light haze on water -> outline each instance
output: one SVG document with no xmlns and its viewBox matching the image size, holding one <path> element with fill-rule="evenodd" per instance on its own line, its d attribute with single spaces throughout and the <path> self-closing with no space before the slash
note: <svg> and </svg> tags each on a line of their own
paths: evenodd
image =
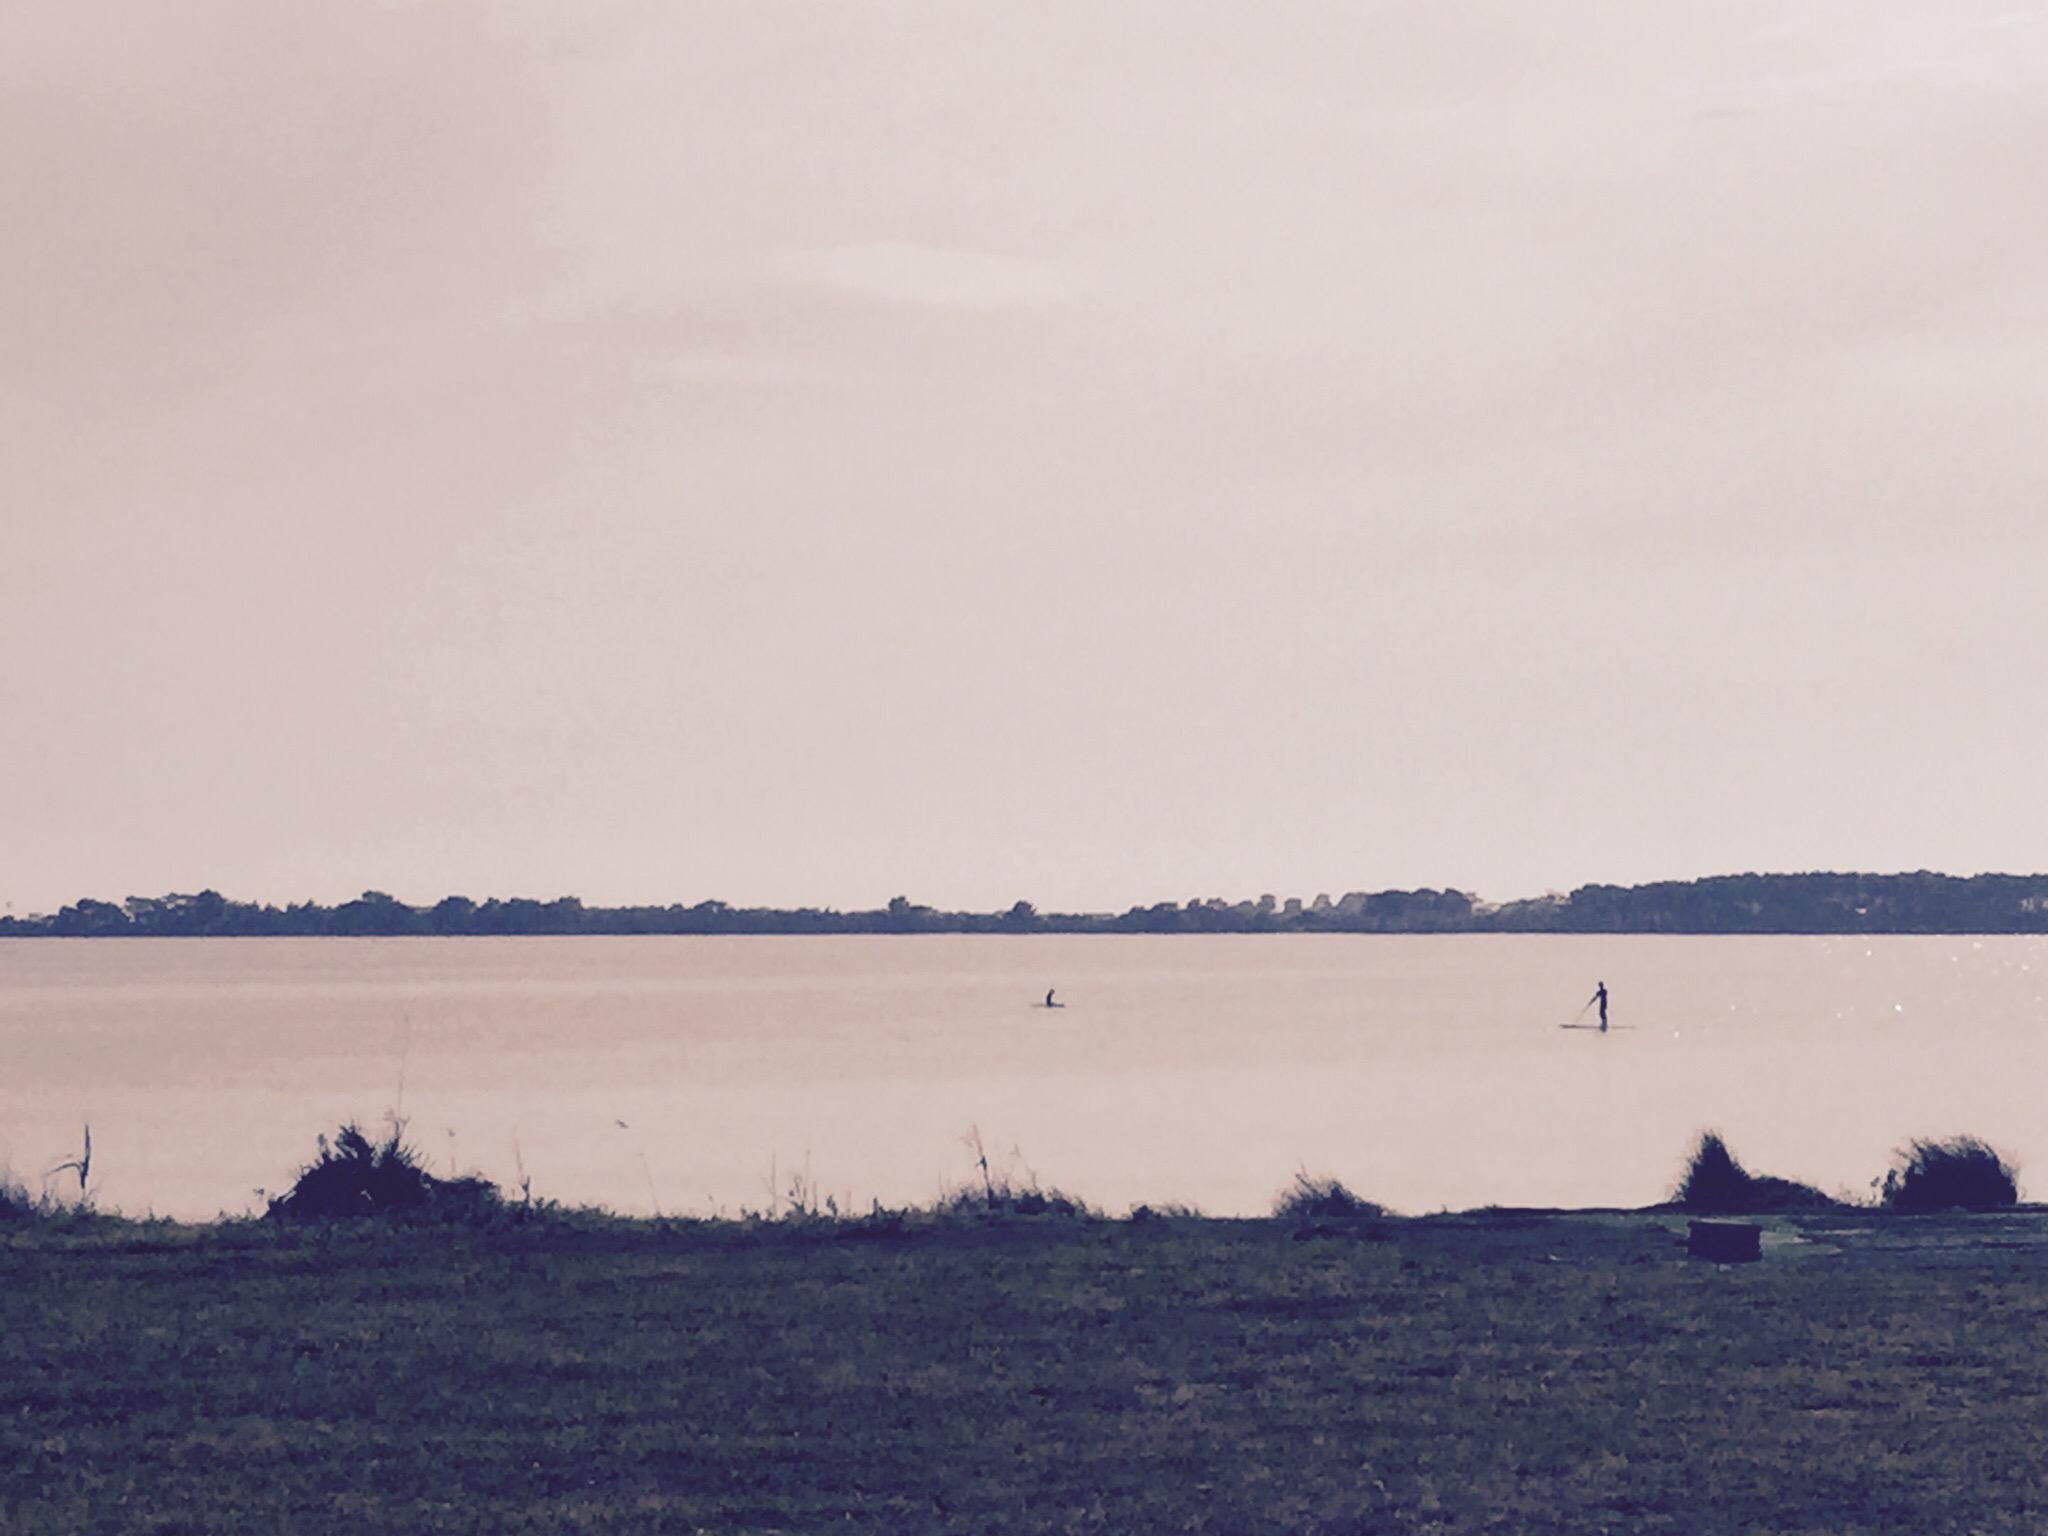
<svg viewBox="0 0 2048 1536">
<path fill-rule="evenodd" d="M 1361 1195 L 1410 1213 L 1491 1205 L 1643 1205 L 1667 1195 L 1696 1131 L 1716 1126 L 1749 1167 L 1860 1196 L 1908 1137 L 1974 1132 L 2048 1180 L 2048 940 L 2036 937 L 1283 936 L 411 939 L 0 941 L 0 1163 L 33 1189 L 93 1131 L 93 1182 L 101 1207 L 193 1218 L 250 1210 L 287 1186 L 321 1131 L 398 1112 L 436 1171 L 469 1170 L 565 1203 L 693 1215 L 767 1208 L 799 1177 L 847 1207 L 926 1201 L 976 1175 L 969 1134 L 978 1130 L 996 1171 L 1069 1191 L 1114 1214 L 1138 1203 L 1186 1202 L 1214 1215 L 1263 1213 L 1298 1169 L 1339 1177 Z M 1611 989 L 1613 1033 L 1567 1029 L 1598 979 Z"/>
</svg>

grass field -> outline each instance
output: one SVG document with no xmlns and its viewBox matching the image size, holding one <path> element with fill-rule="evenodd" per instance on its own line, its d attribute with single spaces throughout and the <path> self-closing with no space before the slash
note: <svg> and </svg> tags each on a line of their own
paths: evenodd
<svg viewBox="0 0 2048 1536">
<path fill-rule="evenodd" d="M 40 1222 L 0 1230 L 0 1530 L 50 1536 L 73 1532 L 1070 1531 L 1956 1532 L 2048 1529 L 2048 1216 L 1807 1216 L 1773 1219 L 1764 1263 L 1725 1269 L 1685 1258 L 1682 1221 L 1646 1214 L 1310 1222 L 1017 1220 L 887 1228 L 570 1221 L 420 1229 Z"/>
</svg>

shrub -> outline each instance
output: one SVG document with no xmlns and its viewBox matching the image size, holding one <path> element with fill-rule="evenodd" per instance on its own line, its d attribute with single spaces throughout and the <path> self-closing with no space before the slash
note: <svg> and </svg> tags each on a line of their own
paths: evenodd
<svg viewBox="0 0 2048 1536">
<path fill-rule="evenodd" d="M 1900 1156 L 1899 1165 L 1886 1173 L 1880 1199 L 1887 1209 L 1912 1212 L 1960 1209 L 1976 1211 L 2007 1208 L 2018 1203 L 2016 1170 L 1993 1148 L 1977 1137 L 1961 1136 L 1944 1141 L 1914 1140 Z"/>
<path fill-rule="evenodd" d="M 1703 1131 L 1672 1200 L 1680 1210 L 1705 1214 L 1761 1214 L 1833 1208 L 1837 1203 L 1814 1187 L 1778 1177 L 1751 1174 L 1736 1160 L 1717 1131 Z"/>
<path fill-rule="evenodd" d="M 0 1177 L 0 1226 L 24 1223 L 49 1213 L 49 1201 L 30 1195 L 25 1188 L 11 1178 Z"/>
<path fill-rule="evenodd" d="M 1003 1180 L 994 1180 L 981 1188 L 965 1187 L 954 1190 L 941 1198 L 931 1213 L 942 1218 L 980 1217 L 992 1218 L 1053 1216 L 1086 1218 L 1092 1214 L 1085 1202 L 1057 1190 L 1043 1190 L 1034 1185 L 1016 1187 Z"/>
<path fill-rule="evenodd" d="M 982 1185 L 978 1191 L 970 1185 L 944 1192 L 930 1213 L 943 1219 L 978 1215 L 986 1217 L 1049 1216 L 1089 1218 L 1094 1214 L 1084 1202 L 1057 1190 L 1041 1190 L 1035 1175 L 1026 1170 L 1021 1183 L 1008 1172 L 993 1169 L 977 1125 L 962 1140 L 974 1154 Z M 1013 1148 L 1010 1158 L 1018 1156 Z"/>
<path fill-rule="evenodd" d="M 1337 1179 L 1329 1177 L 1311 1177 L 1303 1171 L 1297 1173 L 1293 1187 L 1285 1191 L 1275 1200 L 1274 1217 L 1285 1219 L 1322 1219 L 1356 1217 L 1378 1217 L 1384 1214 L 1383 1208 L 1354 1194 Z"/>
<path fill-rule="evenodd" d="M 1200 1221 L 1205 1219 L 1199 1208 L 1182 1202 L 1166 1202 L 1157 1206 L 1142 1204 L 1133 1207 L 1129 1213 L 1128 1220 L 1133 1224 L 1164 1222 Z"/>
<path fill-rule="evenodd" d="M 412 1215 L 459 1219 L 479 1217 L 499 1209 L 502 1200 L 496 1186 L 478 1177 L 440 1179 L 428 1172 L 417 1152 L 402 1141 L 402 1125 L 394 1122 L 384 1142 L 373 1142 L 354 1122 L 343 1125 L 331 1144 L 324 1135 L 318 1138 L 316 1159 L 302 1170 L 289 1193 L 270 1202 L 268 1215 L 278 1219 L 321 1220 L 367 1216 Z"/>
</svg>

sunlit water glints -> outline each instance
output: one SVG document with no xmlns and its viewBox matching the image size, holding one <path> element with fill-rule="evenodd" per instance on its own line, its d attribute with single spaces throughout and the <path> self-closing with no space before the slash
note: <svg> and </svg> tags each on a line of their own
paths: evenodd
<svg viewBox="0 0 2048 1536">
<path fill-rule="evenodd" d="M 1749 1167 L 1860 1195 L 1908 1137 L 1970 1131 L 1996 1142 L 2048 1189 L 2048 941 L 2033 938 L 1286 936 L 0 941 L 0 1162 L 33 1189 L 93 1131 L 92 1181 L 101 1207 L 194 1218 L 248 1210 L 286 1186 L 324 1128 L 397 1114 L 436 1169 L 473 1171 L 566 1203 L 696 1214 L 768 1208 L 798 1176 L 845 1207 L 925 1201 L 973 1176 L 976 1130 L 997 1172 L 1067 1190 L 1106 1210 L 1181 1201 L 1214 1214 L 1261 1214 L 1298 1169 L 1340 1177 L 1359 1193 L 1409 1213 L 1498 1205 L 1636 1205 L 1664 1197 L 1697 1129 L 1717 1126 Z M 1600 979 L 1611 989 L 1614 1031 L 1564 1030 Z M 1034 1007 L 1053 986 L 1065 1008 Z"/>
</svg>

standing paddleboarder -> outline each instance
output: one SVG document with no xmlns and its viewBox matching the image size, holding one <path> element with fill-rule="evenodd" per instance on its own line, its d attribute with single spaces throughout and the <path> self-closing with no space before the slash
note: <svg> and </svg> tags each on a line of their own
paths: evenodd
<svg viewBox="0 0 2048 1536">
<path fill-rule="evenodd" d="M 1596 990 L 1586 1006 L 1598 1005 L 1599 1029 L 1603 1033 L 1608 1031 L 1608 991 L 1603 980 L 1596 983 Z"/>
</svg>

